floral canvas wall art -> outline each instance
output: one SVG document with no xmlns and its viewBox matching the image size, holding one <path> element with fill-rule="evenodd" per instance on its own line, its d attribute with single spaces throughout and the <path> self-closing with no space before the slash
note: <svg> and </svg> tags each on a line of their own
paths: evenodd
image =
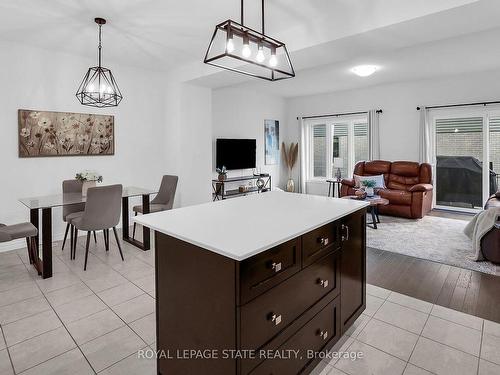
<svg viewBox="0 0 500 375">
<path fill-rule="evenodd" d="M 108 115 L 84 114 L 78 113 L 25 110 L 19 109 L 18 116 L 19 158 L 58 156 L 81 156 L 114 155 L 114 116 Z"/>
</svg>

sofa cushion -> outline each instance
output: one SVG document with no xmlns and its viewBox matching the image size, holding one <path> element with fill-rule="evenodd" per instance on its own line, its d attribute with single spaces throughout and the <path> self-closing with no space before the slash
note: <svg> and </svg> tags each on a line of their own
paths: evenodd
<svg viewBox="0 0 500 375">
<path fill-rule="evenodd" d="M 405 177 L 414 177 L 418 180 L 420 173 L 420 164 L 416 162 L 402 161 L 397 161 L 392 163 L 390 170 L 391 174 L 397 175 Z"/>
<path fill-rule="evenodd" d="M 411 205 L 412 199 L 412 193 L 404 190 L 384 189 L 378 189 L 378 195 L 389 200 L 390 204 L 399 205 Z"/>
<path fill-rule="evenodd" d="M 387 186 L 389 189 L 400 190 L 409 190 L 412 186 L 418 184 L 419 182 L 419 178 L 417 174 L 417 176 L 409 177 L 400 175 L 392 174 L 392 172 L 389 176 Z"/>
</svg>

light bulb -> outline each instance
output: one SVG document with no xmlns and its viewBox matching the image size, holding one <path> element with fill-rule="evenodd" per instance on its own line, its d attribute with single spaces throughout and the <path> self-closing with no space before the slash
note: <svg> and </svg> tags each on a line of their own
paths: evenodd
<svg viewBox="0 0 500 375">
<path fill-rule="evenodd" d="M 264 56 L 263 48 L 260 46 L 258 50 L 258 52 L 256 56 L 256 60 L 258 63 L 262 63 L 265 59 L 265 54 Z"/>
<path fill-rule="evenodd" d="M 93 92 L 94 90 L 94 86 L 95 85 L 91 84 L 87 87 L 87 89 L 89 92 Z"/>
<path fill-rule="evenodd" d="M 276 67 L 278 62 L 277 59 L 276 55 L 274 54 L 272 54 L 269 60 L 269 65 L 272 67 Z"/>
<path fill-rule="evenodd" d="M 231 38 L 227 40 L 226 48 L 227 52 L 231 53 L 233 52 L 235 48 L 234 46 L 233 39 Z"/>
<path fill-rule="evenodd" d="M 251 50 L 248 43 L 247 43 L 245 44 L 244 45 L 242 51 L 242 56 L 246 58 L 250 57 L 251 53 Z"/>
</svg>

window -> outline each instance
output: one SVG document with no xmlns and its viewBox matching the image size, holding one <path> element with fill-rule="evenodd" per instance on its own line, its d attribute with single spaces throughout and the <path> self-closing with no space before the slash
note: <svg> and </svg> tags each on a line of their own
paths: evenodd
<svg viewBox="0 0 500 375">
<path fill-rule="evenodd" d="M 369 159 L 369 140 L 367 115 L 362 116 L 347 116 L 318 119 L 306 119 L 306 124 L 309 134 L 310 143 L 309 171 L 308 180 L 334 178 L 339 168 L 343 178 L 352 175 L 356 162 Z"/>
</svg>

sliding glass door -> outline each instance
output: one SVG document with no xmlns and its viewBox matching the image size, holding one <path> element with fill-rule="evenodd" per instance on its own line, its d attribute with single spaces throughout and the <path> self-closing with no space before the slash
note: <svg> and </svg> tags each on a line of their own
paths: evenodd
<svg viewBox="0 0 500 375">
<path fill-rule="evenodd" d="M 489 195 L 497 189 L 497 174 L 500 167 L 500 115 L 495 111 L 483 109 L 460 108 L 451 110 L 437 110 L 432 112 L 432 116 L 435 135 L 434 165 L 435 187 L 435 206 L 439 208 L 446 208 L 461 211 L 475 211 L 481 209 Z"/>
</svg>

